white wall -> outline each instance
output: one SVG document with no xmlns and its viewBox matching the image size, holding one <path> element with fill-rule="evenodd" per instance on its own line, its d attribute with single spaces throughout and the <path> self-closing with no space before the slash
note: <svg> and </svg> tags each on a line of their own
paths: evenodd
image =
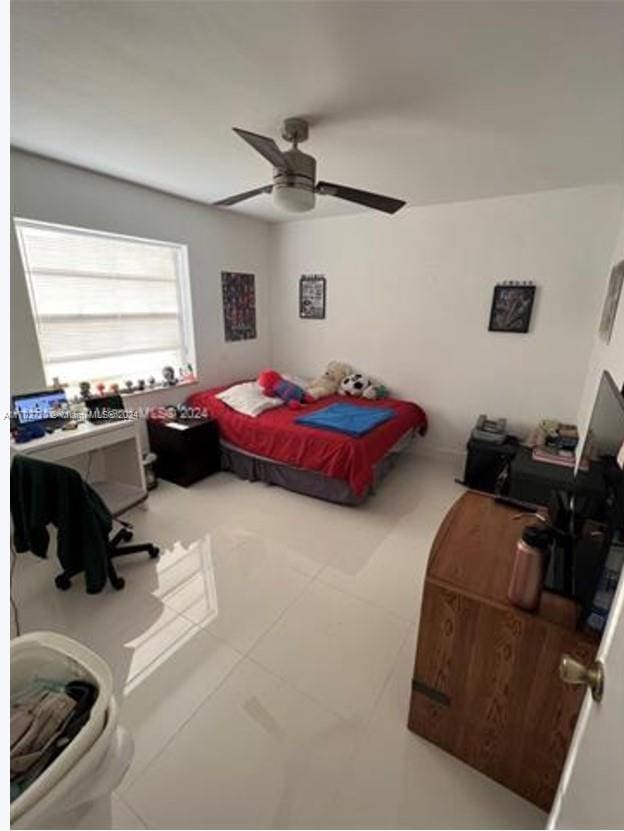
<svg viewBox="0 0 624 831">
<path fill-rule="evenodd" d="M 11 155 L 13 215 L 174 241 L 188 244 L 199 380 L 201 387 L 251 376 L 267 365 L 311 376 L 320 372 L 328 360 L 341 358 L 384 380 L 396 394 L 419 401 L 429 413 L 432 428 L 425 448 L 460 450 L 479 411 L 507 416 L 515 429 L 525 428 L 542 415 L 575 420 L 585 381 L 584 401 L 592 401 L 602 366 L 610 368 L 619 384 L 624 380 L 624 313 L 621 309 L 609 348 L 594 340 L 621 210 L 621 189 L 606 186 L 409 209 L 393 217 L 371 214 L 303 221 L 274 226 L 15 150 Z M 13 392 L 43 387 L 44 379 L 28 297 L 15 239 L 12 233 L 11 304 L 11 385 Z M 256 273 L 258 340 L 238 343 L 224 342 L 219 272 L 225 269 Z M 510 335 L 486 332 L 493 285 L 498 279 L 533 279 L 539 286 L 530 334 Z M 303 321 L 298 318 L 298 278 L 308 272 L 325 273 L 328 281 L 327 320 Z M 189 390 L 155 393 L 155 401 L 183 399 Z M 624 257 L 624 226 L 617 248 Z"/>
<path fill-rule="evenodd" d="M 253 376 L 269 362 L 268 280 L 269 228 L 267 224 L 40 157 L 14 150 L 11 154 L 12 215 L 33 219 L 171 241 L 188 245 L 198 378 L 202 387 Z M 30 305 L 13 228 L 11 238 L 11 388 L 13 392 L 41 389 L 46 387 Z M 220 275 L 222 270 L 255 272 L 258 333 L 257 340 L 229 343 L 224 340 Z M 154 397 L 182 400 L 190 390 L 168 391 Z M 153 396 L 139 403 L 147 405 Z"/>
<path fill-rule="evenodd" d="M 386 382 L 393 393 L 419 402 L 429 413 L 431 428 L 425 449 L 460 451 L 479 412 L 508 417 L 512 429 L 527 429 L 540 417 L 576 418 L 607 267 L 621 209 L 621 188 L 601 186 L 408 209 L 392 217 L 374 214 L 293 222 L 272 228 L 271 331 L 273 364 L 279 369 L 315 376 L 330 359 L 344 360 Z M 538 287 L 530 333 L 523 335 L 487 332 L 493 285 L 503 279 L 534 280 Z M 321 322 L 298 319 L 298 281 L 301 273 L 324 273 L 327 278 L 327 319 Z"/>
<path fill-rule="evenodd" d="M 602 305 L 606 293 L 612 266 L 624 260 L 624 214 L 623 212 L 618 236 L 612 255 L 603 273 L 603 281 L 600 287 L 600 303 L 597 313 L 592 320 L 593 346 L 589 361 L 582 399 L 578 415 L 578 422 L 583 432 L 588 424 L 602 373 L 608 369 L 620 390 L 624 383 L 624 290 L 621 296 L 617 314 L 609 344 L 605 344 L 597 333 L 602 310 Z"/>
</svg>

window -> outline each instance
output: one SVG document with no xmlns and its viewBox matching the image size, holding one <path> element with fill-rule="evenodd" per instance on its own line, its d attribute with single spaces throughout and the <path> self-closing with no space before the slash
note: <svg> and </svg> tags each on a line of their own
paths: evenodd
<svg viewBox="0 0 624 831">
<path fill-rule="evenodd" d="M 14 219 L 47 383 L 51 386 L 57 378 L 64 387 L 74 387 L 81 381 L 105 383 L 146 380 L 152 375 L 161 380 L 163 367 L 169 365 L 176 369 L 195 365 L 186 246 L 20 219 Z"/>
</svg>

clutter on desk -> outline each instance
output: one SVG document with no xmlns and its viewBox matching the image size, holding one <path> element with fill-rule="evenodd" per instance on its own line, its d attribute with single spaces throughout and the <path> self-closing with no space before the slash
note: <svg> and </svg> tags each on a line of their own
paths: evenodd
<svg viewBox="0 0 624 831">
<path fill-rule="evenodd" d="M 171 404 L 157 407 L 154 407 L 149 410 L 148 419 L 153 421 L 166 422 L 175 422 L 179 416 L 177 405 Z"/>
<path fill-rule="evenodd" d="M 497 445 L 503 444 L 507 438 L 507 422 L 505 418 L 499 418 L 489 419 L 484 413 L 478 417 L 476 425 L 471 432 L 471 438 L 475 440 Z"/>
<path fill-rule="evenodd" d="M 45 436 L 45 430 L 39 423 L 33 423 L 16 426 L 11 432 L 13 440 L 18 444 L 25 443 L 38 438 Z"/>
<path fill-rule="evenodd" d="M 560 422 L 554 419 L 543 419 L 531 433 L 526 443 L 532 450 L 532 458 L 536 461 L 574 468 L 576 464 L 576 450 L 579 440 L 577 425 Z M 589 460 L 585 458 L 580 461 L 579 468 L 586 471 L 589 467 Z"/>
</svg>

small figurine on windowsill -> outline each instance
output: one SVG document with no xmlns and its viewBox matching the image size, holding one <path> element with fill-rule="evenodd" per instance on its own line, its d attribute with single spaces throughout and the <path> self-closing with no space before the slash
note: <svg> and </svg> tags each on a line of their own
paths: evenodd
<svg viewBox="0 0 624 831">
<path fill-rule="evenodd" d="M 83 400 L 85 400 L 90 397 L 90 382 L 86 381 L 82 381 L 84 382 L 80 382 L 79 387 L 80 395 Z"/>
<path fill-rule="evenodd" d="M 119 395 L 120 393 L 120 388 L 118 383 L 114 383 L 110 385 L 110 390 L 113 395 Z"/>
<path fill-rule="evenodd" d="M 185 368 L 180 368 L 180 378 L 182 382 L 190 383 L 196 380 L 193 370 L 192 366 L 189 362 Z"/>
<path fill-rule="evenodd" d="M 151 390 L 155 388 L 157 382 L 154 376 L 150 376 L 147 381 L 148 385 L 150 389 Z"/>
<path fill-rule="evenodd" d="M 101 382 L 96 385 L 97 390 L 98 390 L 100 397 L 104 396 L 106 388 L 105 384 Z"/>
<path fill-rule="evenodd" d="M 145 391 L 145 388 L 146 384 L 144 379 L 139 379 L 137 382 L 137 389 L 140 393 L 141 392 Z"/>
<path fill-rule="evenodd" d="M 134 388 L 132 380 L 126 380 L 125 383 L 125 393 L 127 394 L 131 394 L 134 390 Z"/>
<path fill-rule="evenodd" d="M 175 371 L 173 367 L 169 366 L 165 366 L 162 371 L 162 374 L 164 379 L 163 386 L 165 387 L 177 385 L 178 381 L 175 375 Z"/>
</svg>

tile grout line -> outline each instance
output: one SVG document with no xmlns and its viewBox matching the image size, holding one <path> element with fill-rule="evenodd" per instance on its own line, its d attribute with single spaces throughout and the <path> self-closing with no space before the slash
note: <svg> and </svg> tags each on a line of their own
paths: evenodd
<svg viewBox="0 0 624 831">
<path fill-rule="evenodd" d="M 263 635 L 259 637 L 250 651 L 244 656 L 249 660 L 278 679 L 343 721 L 348 721 L 348 718 L 326 703 L 321 701 L 295 684 L 289 679 L 279 674 L 274 668 L 266 666 L 262 661 L 250 654 L 260 640 L 268 635 L 288 609 L 285 609 L 278 619 Z M 394 668 L 403 645 L 414 622 L 408 621 L 382 609 L 384 613 L 396 617 L 398 622 L 406 626 L 406 631 L 400 641 L 400 645 L 390 670 L 381 684 L 380 691 L 370 709 L 369 717 L 363 720 L 363 727 L 367 726 L 378 701 Z M 370 605 L 377 609 L 375 605 L 369 603 L 319 580 L 323 586 L 342 594 L 346 595 L 349 599 L 358 601 L 366 605 Z M 307 585 L 297 598 L 288 606 L 289 610 L 315 582 L 319 579 L 317 574 Z"/>
<path fill-rule="evenodd" d="M 395 611 L 389 609 L 385 606 L 368 598 L 362 596 L 342 587 L 339 587 L 327 579 L 323 579 L 322 573 L 319 573 L 317 578 L 319 582 L 328 587 L 351 597 L 364 603 L 368 604 L 377 609 L 395 617 L 406 623 L 413 624 L 417 622 L 417 618 L 409 618 Z"/>
<path fill-rule="evenodd" d="M 148 829 L 147 823 L 127 801 L 115 790 L 113 793 L 114 798 L 121 803 L 126 810 L 136 818 L 139 823 L 144 829 Z"/>
<path fill-rule="evenodd" d="M 263 671 L 271 675 L 277 680 L 304 697 L 321 709 L 341 721 L 347 723 L 349 722 L 349 718 L 338 712 L 325 702 L 322 702 L 310 693 L 296 685 L 289 679 L 281 675 L 272 668 L 268 667 L 257 659 L 247 654 L 245 658 Z"/>
<path fill-rule="evenodd" d="M 383 682 L 367 717 L 362 726 L 362 734 L 352 748 L 348 758 L 345 762 L 344 766 L 345 770 L 345 780 L 347 775 L 347 767 L 350 772 L 352 768 L 359 748 L 366 737 L 370 732 L 372 722 L 377 708 L 391 682 L 393 674 L 398 667 L 400 656 L 410 634 L 411 625 L 406 632 L 400 644 L 399 648 L 392 664 Z M 338 796 L 339 785 L 337 785 L 332 795 L 329 805 L 331 808 Z"/>
<path fill-rule="evenodd" d="M 127 786 L 123 790 L 124 799 L 141 820 L 148 827 L 142 817 L 133 806 L 131 801 L 127 800 L 127 793 L 148 770 L 183 729 L 186 725 L 197 713 L 215 694 L 223 685 L 230 676 L 239 666 L 245 656 L 236 650 L 232 650 L 237 652 L 238 658 L 232 666 L 210 692 L 204 697 L 200 703 L 179 726 L 177 729 L 158 752 L 138 771 L 131 784 Z"/>
<path fill-rule="evenodd" d="M 261 639 L 266 636 L 283 617 L 288 610 L 296 603 L 307 590 L 311 584 L 316 579 L 316 575 L 311 575 L 293 567 L 289 563 L 285 565 L 299 575 L 307 578 L 307 580 L 301 588 L 282 610 L 274 621 L 260 634 L 256 637 L 249 648 L 244 651 L 230 643 L 224 636 L 211 632 L 209 627 L 195 621 L 190 621 L 209 633 L 214 637 L 220 640 L 235 650 L 244 657 L 248 657 L 250 653 Z M 187 620 L 192 620 L 183 612 L 176 612 Z M 238 546 L 234 546 L 231 550 Z"/>
</svg>

